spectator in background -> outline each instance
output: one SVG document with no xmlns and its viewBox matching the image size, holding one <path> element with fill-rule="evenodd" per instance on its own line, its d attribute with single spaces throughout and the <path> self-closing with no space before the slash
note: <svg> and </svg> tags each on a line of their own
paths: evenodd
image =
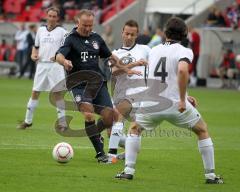
<svg viewBox="0 0 240 192">
<path fill-rule="evenodd" d="M 152 48 L 157 45 L 161 43 L 162 43 L 163 34 L 161 29 L 159 28 L 157 28 L 155 33 L 151 39 L 151 40 L 148 44 L 149 47 Z"/>
<path fill-rule="evenodd" d="M 207 19 L 207 25 L 211 27 L 226 27 L 226 23 L 221 11 L 215 7 L 212 7 L 210 10 L 210 12 Z"/>
<path fill-rule="evenodd" d="M 142 34 L 139 34 L 139 35 L 136 40 L 136 43 L 144 45 L 147 45 L 151 40 L 151 38 L 149 34 L 149 30 L 148 29 L 144 29 Z"/>
<path fill-rule="evenodd" d="M 95 24 L 100 24 L 101 23 L 102 11 L 101 6 L 100 8 L 97 4 L 93 6 L 92 9 L 93 12 L 95 16 Z"/>
<path fill-rule="evenodd" d="M 224 55 L 223 58 L 223 60 L 218 70 L 218 74 L 222 81 L 222 88 L 231 88 L 233 86 L 232 82 L 234 75 L 236 72 L 235 56 L 234 52 L 230 49 L 228 49 Z M 229 79 L 226 79 L 227 78 Z"/>
<path fill-rule="evenodd" d="M 19 30 L 16 32 L 15 36 L 15 40 L 17 43 L 17 51 L 16 60 L 19 66 L 19 71 L 21 71 L 23 67 L 24 62 L 26 58 L 27 41 L 26 40 L 28 33 L 28 32 L 25 28 L 25 24 L 23 23 L 21 24 L 20 25 Z"/>
<path fill-rule="evenodd" d="M 96 0 L 96 5 L 101 9 L 103 9 L 104 1 L 105 0 Z"/>
<path fill-rule="evenodd" d="M 114 42 L 114 37 L 112 33 L 112 27 L 110 25 L 106 25 L 104 28 L 104 31 L 102 35 L 103 40 L 105 41 L 107 45 L 110 50 L 113 50 Z"/>
<path fill-rule="evenodd" d="M 52 3 L 52 0 L 43 0 L 42 3 L 42 8 L 45 9 L 46 9 L 50 7 Z"/>
<path fill-rule="evenodd" d="M 8 45 L 7 44 L 5 39 L 2 39 L 2 42 L 0 46 L 0 61 L 9 61 L 10 51 L 10 49 Z"/>
<path fill-rule="evenodd" d="M 197 63 L 199 58 L 200 52 L 200 36 L 198 32 L 194 28 L 190 26 L 189 29 L 189 43 L 191 50 L 192 48 L 193 54 L 193 60 L 191 64 L 192 68 L 190 72 L 192 72 L 192 74 L 190 78 L 190 82 L 192 86 L 196 86 L 197 76 Z"/>
<path fill-rule="evenodd" d="M 0 2 L 0 16 L 3 16 L 4 15 L 3 2 L 2 0 Z"/>
<path fill-rule="evenodd" d="M 30 67 L 29 79 L 32 79 L 34 75 L 36 66 L 35 67 L 35 62 L 31 59 L 32 47 L 34 46 L 35 38 L 37 30 L 37 26 L 34 24 L 30 25 L 29 26 L 29 31 L 30 31 L 28 35 L 27 36 L 27 41 L 28 45 L 27 50 L 27 57 L 26 62 L 21 71 L 20 74 L 19 78 L 21 78 L 24 74 L 28 67 Z"/>
<path fill-rule="evenodd" d="M 233 29 L 237 29 L 238 27 L 238 15 L 237 10 L 238 6 L 235 2 L 235 4 L 233 4 L 233 6 L 227 8 L 226 13 L 227 18 L 229 22 L 231 28 L 232 27 Z"/>
<path fill-rule="evenodd" d="M 68 0 L 64 2 L 63 7 L 65 10 L 68 9 L 75 9 L 75 5 L 76 5 L 74 0 Z"/>
</svg>

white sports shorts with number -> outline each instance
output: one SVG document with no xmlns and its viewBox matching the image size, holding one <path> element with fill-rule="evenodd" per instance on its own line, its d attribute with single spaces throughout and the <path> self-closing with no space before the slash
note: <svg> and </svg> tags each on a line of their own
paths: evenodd
<svg viewBox="0 0 240 192">
<path fill-rule="evenodd" d="M 172 106 L 169 108 L 160 112 L 155 113 L 139 114 L 141 113 L 136 114 L 136 121 L 142 128 L 147 130 L 151 130 L 157 127 L 161 124 L 161 122 L 165 120 L 178 127 L 189 128 L 193 128 L 200 119 L 201 117 L 200 113 L 187 101 L 186 104 L 186 110 L 182 113 L 181 114 L 178 110 L 178 102 L 174 102 Z"/>
<path fill-rule="evenodd" d="M 55 62 L 43 63 L 39 62 L 37 65 L 35 76 L 34 78 L 33 91 L 46 91 L 51 92 L 49 91 L 56 92 L 66 90 L 65 81 L 65 72 L 63 66 Z"/>
</svg>

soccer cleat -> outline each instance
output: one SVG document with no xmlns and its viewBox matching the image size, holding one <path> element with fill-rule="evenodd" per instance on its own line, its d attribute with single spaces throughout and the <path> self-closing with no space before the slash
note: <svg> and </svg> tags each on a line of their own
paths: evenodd
<svg viewBox="0 0 240 192">
<path fill-rule="evenodd" d="M 32 126 L 32 122 L 31 124 L 29 124 L 24 121 L 20 121 L 18 125 L 17 124 L 17 129 L 23 129 L 23 130 L 27 128 Z"/>
<path fill-rule="evenodd" d="M 117 154 L 116 158 L 119 160 L 125 160 L 125 152 Z"/>
<path fill-rule="evenodd" d="M 120 179 L 132 180 L 133 179 L 133 175 L 132 174 L 128 174 L 123 171 L 123 172 L 120 173 L 115 176 L 115 178 Z"/>
<path fill-rule="evenodd" d="M 109 159 L 108 155 L 105 154 L 101 155 L 99 154 L 96 156 L 98 163 L 103 163 L 107 164 L 109 160 Z"/>
<path fill-rule="evenodd" d="M 212 179 L 210 178 L 206 179 L 206 184 L 223 184 L 224 183 L 223 178 L 219 177 L 221 176 L 216 176 L 216 177 Z"/>
</svg>

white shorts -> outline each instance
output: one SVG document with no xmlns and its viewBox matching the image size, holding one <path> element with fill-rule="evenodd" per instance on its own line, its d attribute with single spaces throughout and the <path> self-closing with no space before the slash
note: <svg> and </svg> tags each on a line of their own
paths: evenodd
<svg viewBox="0 0 240 192">
<path fill-rule="evenodd" d="M 147 130 L 151 130 L 157 127 L 161 124 L 161 122 L 165 120 L 178 127 L 189 128 L 193 128 L 200 119 L 201 117 L 200 113 L 188 102 L 186 102 L 186 110 L 182 113 L 181 114 L 178 110 L 178 102 L 174 102 L 172 106 L 171 107 L 167 109 L 157 113 L 137 114 L 136 115 L 136 121 L 142 128 Z"/>
<path fill-rule="evenodd" d="M 33 87 L 33 91 L 46 91 L 51 92 L 49 91 L 56 92 L 66 90 L 65 79 L 65 72 L 63 66 L 57 63 L 38 63 L 37 66 L 35 75 L 34 80 Z"/>
</svg>

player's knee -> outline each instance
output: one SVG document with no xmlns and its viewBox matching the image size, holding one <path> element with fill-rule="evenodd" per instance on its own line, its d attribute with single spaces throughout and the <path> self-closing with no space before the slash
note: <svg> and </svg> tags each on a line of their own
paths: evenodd
<svg viewBox="0 0 240 192">
<path fill-rule="evenodd" d="M 117 109 L 120 116 L 127 117 L 131 111 L 132 107 L 130 103 L 128 102 L 130 101 L 125 100 L 123 101 L 122 101 L 117 105 Z"/>
<path fill-rule="evenodd" d="M 200 137 L 208 137 L 208 131 L 207 124 L 203 121 L 201 119 L 201 121 L 197 123 L 193 129 L 194 132 Z"/>
<path fill-rule="evenodd" d="M 39 98 L 40 92 L 38 91 L 33 91 L 32 94 L 32 98 L 33 100 L 37 100 Z"/>
<path fill-rule="evenodd" d="M 111 115 L 107 116 L 105 116 L 101 119 L 103 119 L 103 122 L 106 128 L 111 128 L 113 125 L 113 116 Z"/>
</svg>

